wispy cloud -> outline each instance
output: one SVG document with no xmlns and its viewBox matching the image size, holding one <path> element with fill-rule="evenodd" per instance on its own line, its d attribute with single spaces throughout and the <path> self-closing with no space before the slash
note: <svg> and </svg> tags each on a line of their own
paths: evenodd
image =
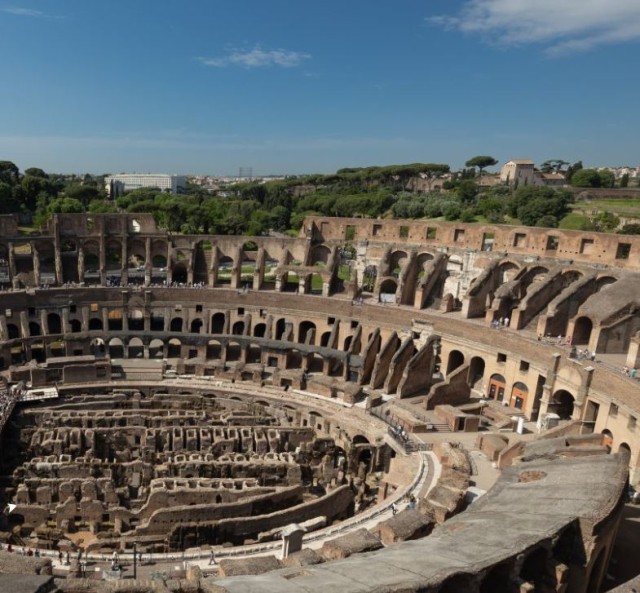
<svg viewBox="0 0 640 593">
<path fill-rule="evenodd" d="M 482 36 L 487 42 L 509 45 L 538 44 L 545 46 L 545 52 L 550 55 L 591 50 L 598 46 L 640 40 L 640 2 L 636 0 L 546 0 L 467 0 L 457 14 L 428 17 L 427 21 L 436 26 Z"/>
<path fill-rule="evenodd" d="M 221 68 L 229 66 L 240 66 L 246 68 L 260 68 L 277 66 L 278 67 L 289 68 L 294 67 L 311 58 L 310 54 L 282 49 L 265 50 L 257 46 L 251 49 L 230 48 L 224 56 L 208 58 L 199 56 L 198 60 L 203 64 L 207 66 Z"/>
<path fill-rule="evenodd" d="M 38 10 L 25 8 L 13 7 L 5 7 L 0 10 L 6 13 L 19 16 L 36 17 L 42 17 L 46 16 L 43 12 Z"/>
</svg>

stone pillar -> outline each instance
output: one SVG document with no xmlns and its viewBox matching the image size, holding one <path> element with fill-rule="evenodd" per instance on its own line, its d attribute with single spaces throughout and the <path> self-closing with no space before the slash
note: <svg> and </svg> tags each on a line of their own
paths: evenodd
<svg viewBox="0 0 640 593">
<path fill-rule="evenodd" d="M 47 312 L 44 308 L 40 312 L 40 316 L 41 332 L 43 336 L 49 335 Z"/>
<path fill-rule="evenodd" d="M 172 255 L 173 249 L 169 240 L 167 246 L 167 256 L 166 275 L 166 279 L 167 285 L 170 285 L 172 280 L 173 264 L 173 259 Z"/>
<path fill-rule="evenodd" d="M 79 282 L 84 282 L 85 265 L 84 258 L 84 250 L 82 246 L 78 245 L 78 255 L 77 268 L 78 278 Z"/>
<path fill-rule="evenodd" d="M 70 312 L 69 307 L 65 307 L 62 311 L 62 320 L 61 318 L 62 332 L 65 334 L 70 332 L 69 320 Z"/>
<path fill-rule="evenodd" d="M 260 247 L 257 254 L 256 261 L 256 265 L 254 274 L 253 279 L 253 290 L 260 290 L 262 286 L 264 281 L 265 267 L 265 263 L 266 259 L 264 247 Z"/>
<path fill-rule="evenodd" d="M 582 374 L 582 381 L 575 400 L 574 403 L 572 418 L 578 420 L 582 419 L 585 403 L 587 399 L 595 368 L 588 365 L 584 370 Z"/>
<path fill-rule="evenodd" d="M 41 276 L 40 271 L 40 262 L 37 248 L 35 242 L 30 243 L 32 253 L 32 257 L 34 278 L 34 284 L 36 287 L 40 286 L 40 280 Z"/>
<path fill-rule="evenodd" d="M 152 264 L 151 247 L 151 238 L 147 237 L 145 240 L 145 274 L 144 285 L 149 286 L 151 282 L 152 270 L 153 262 Z"/>
<path fill-rule="evenodd" d="M 106 244 L 104 232 L 104 228 L 101 228 L 99 239 L 99 261 L 100 281 L 101 285 L 105 286 L 106 284 L 107 273 L 106 272 Z"/>
<path fill-rule="evenodd" d="M 631 338 L 626 360 L 626 366 L 631 369 L 636 368 L 640 365 L 640 331 L 636 335 Z"/>
<path fill-rule="evenodd" d="M 187 284 L 192 286 L 193 282 L 195 262 L 196 249 L 194 244 L 192 243 L 187 264 Z"/>
<path fill-rule="evenodd" d="M 8 243 L 8 255 L 9 271 L 11 283 L 13 288 L 18 288 L 18 280 L 16 276 L 15 247 L 14 247 L 13 243 Z"/>
<path fill-rule="evenodd" d="M 81 328 L 82 332 L 88 332 L 89 330 L 89 320 L 90 314 L 89 307 L 84 306 L 86 307 L 82 307 L 81 312 Z"/>
<path fill-rule="evenodd" d="M 127 238 L 125 234 L 122 238 L 121 251 L 121 284 L 125 286 L 128 284 L 128 263 Z"/>
<path fill-rule="evenodd" d="M 217 283 L 218 275 L 218 269 L 220 256 L 219 255 L 219 251 L 218 246 L 212 245 L 211 262 L 208 276 L 209 286 L 211 287 L 215 287 Z"/>
<path fill-rule="evenodd" d="M 5 314 L 1 314 L 0 317 L 0 341 L 5 341 L 9 339 L 8 336 L 8 331 Z"/>
</svg>

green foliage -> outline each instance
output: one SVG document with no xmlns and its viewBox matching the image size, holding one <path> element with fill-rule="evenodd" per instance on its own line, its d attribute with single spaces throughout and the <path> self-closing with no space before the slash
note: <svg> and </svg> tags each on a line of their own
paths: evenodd
<svg viewBox="0 0 640 593">
<path fill-rule="evenodd" d="M 598 171 L 594 169 L 581 169 L 574 172 L 571 179 L 571 185 L 575 187 L 593 188 L 606 187 L 613 187 L 615 179 L 613 174 L 609 171 Z"/>
<path fill-rule="evenodd" d="M 498 160 L 491 156 L 483 155 L 479 155 L 472 158 L 465 162 L 465 167 L 479 168 L 481 172 L 487 167 L 494 166 L 498 164 Z"/>
<path fill-rule="evenodd" d="M 629 175 L 628 173 L 624 173 L 620 179 L 620 186 L 621 188 L 625 188 L 628 187 L 629 179 Z"/>
<path fill-rule="evenodd" d="M 623 226 L 618 232 L 618 234 L 631 235 L 640 235 L 640 223 L 631 223 Z"/>
<path fill-rule="evenodd" d="M 552 188 L 536 186 L 527 186 L 516 189 L 508 203 L 508 213 L 512 216 L 517 217 L 526 226 L 558 226 L 558 221 L 569 212 L 569 205 L 573 199 L 571 194 L 565 190 L 557 190 Z"/>
</svg>

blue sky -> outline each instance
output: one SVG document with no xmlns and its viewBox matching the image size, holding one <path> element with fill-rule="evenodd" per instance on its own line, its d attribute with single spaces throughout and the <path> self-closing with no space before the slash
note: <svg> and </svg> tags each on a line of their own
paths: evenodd
<svg viewBox="0 0 640 593">
<path fill-rule="evenodd" d="M 339 167 L 416 162 L 446 162 L 456 169 L 475 154 L 490 154 L 502 162 L 514 158 L 582 160 L 588 165 L 640 165 L 640 159 L 637 58 L 640 54 L 640 0 L 326 0 L 314 2 L 307 0 L 37 0 L 0 2 L 0 53 L 4 67 L 0 97 L 0 159 L 12 160 L 22 169 L 36 165 L 50 172 L 155 172 L 237 174 L 239 167 L 252 167 L 255 175 L 335 171 Z"/>
</svg>

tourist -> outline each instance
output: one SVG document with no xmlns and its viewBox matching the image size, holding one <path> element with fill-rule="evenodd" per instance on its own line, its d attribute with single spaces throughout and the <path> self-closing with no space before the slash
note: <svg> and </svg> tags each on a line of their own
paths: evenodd
<svg viewBox="0 0 640 593">
<path fill-rule="evenodd" d="M 394 503 L 391 504 L 392 515 L 394 516 L 396 515 L 398 510 L 396 504 Z"/>
<path fill-rule="evenodd" d="M 216 565 L 215 552 L 212 548 L 210 555 L 209 565 Z"/>
</svg>

